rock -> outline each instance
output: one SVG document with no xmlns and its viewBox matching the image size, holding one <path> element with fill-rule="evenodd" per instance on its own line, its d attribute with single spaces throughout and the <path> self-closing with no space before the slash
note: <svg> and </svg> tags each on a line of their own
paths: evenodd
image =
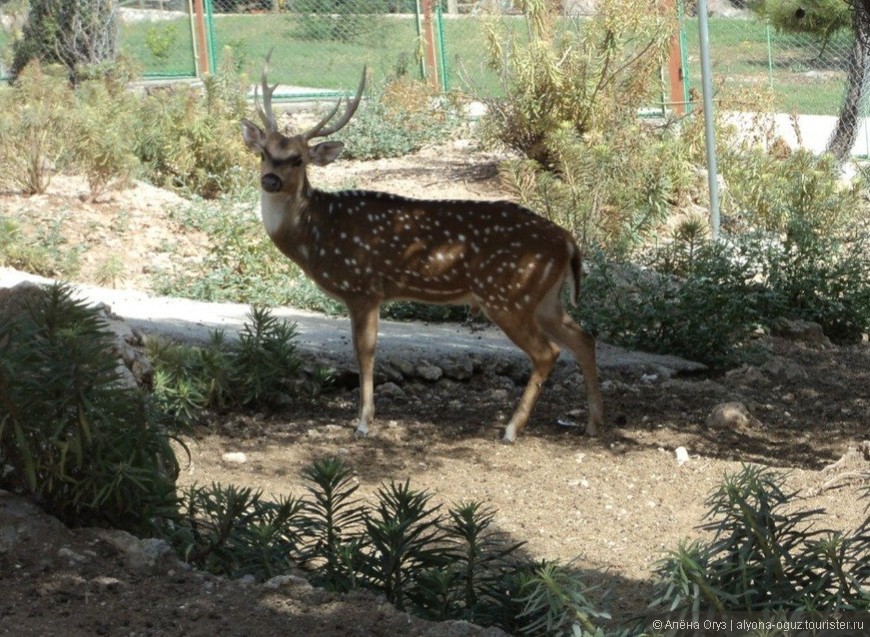
<svg viewBox="0 0 870 637">
<path fill-rule="evenodd" d="M 247 458 L 245 452 L 227 452 L 222 455 L 222 460 L 227 463 L 236 464 L 243 464 L 247 462 Z"/>
<path fill-rule="evenodd" d="M 281 575 L 273 577 L 263 583 L 263 587 L 267 589 L 274 590 L 285 587 L 300 587 L 307 590 L 313 589 L 312 585 L 304 576 L 288 574 L 289 575 Z"/>
<path fill-rule="evenodd" d="M 92 529 L 94 535 L 112 546 L 123 554 L 126 565 L 133 570 L 152 572 L 164 572 L 172 568 L 184 568 L 183 563 L 176 557 L 172 548 L 165 540 L 153 538 L 140 539 L 125 531 L 114 529 Z"/>
<path fill-rule="evenodd" d="M 404 390 L 398 385 L 392 382 L 387 382 L 377 387 L 376 391 L 376 395 L 381 398 L 387 398 L 391 400 L 406 401 L 408 397 Z"/>
<path fill-rule="evenodd" d="M 452 359 L 445 361 L 442 367 L 444 375 L 448 378 L 459 381 L 466 381 L 471 379 L 474 373 L 474 363 L 468 358 Z"/>
<path fill-rule="evenodd" d="M 771 332 L 773 335 L 778 336 L 792 340 L 823 346 L 831 346 L 829 338 L 824 334 L 822 326 L 816 322 L 799 319 L 795 319 L 779 318 L 772 325 Z"/>
<path fill-rule="evenodd" d="M 675 448 L 675 455 L 678 465 L 682 465 L 689 461 L 689 456 L 688 452 L 686 448 L 682 446 Z"/>
<path fill-rule="evenodd" d="M 387 362 L 392 367 L 401 374 L 402 377 L 407 378 L 415 376 L 415 369 L 414 364 L 406 359 L 395 357 L 390 357 Z"/>
<path fill-rule="evenodd" d="M 778 356 L 774 356 L 762 365 L 761 369 L 770 374 L 776 376 L 781 376 L 790 381 L 807 378 L 807 373 L 802 366 L 794 361 Z"/>
<path fill-rule="evenodd" d="M 749 411 L 742 402 L 734 402 L 720 403 L 714 407 L 706 421 L 707 427 L 718 429 L 744 430 L 761 424 Z"/>
<path fill-rule="evenodd" d="M 424 361 L 416 367 L 416 371 L 417 375 L 425 380 L 432 382 L 439 380 L 444 374 L 443 370 L 439 367 L 434 365 L 427 361 Z"/>
<path fill-rule="evenodd" d="M 769 379 L 759 368 L 748 365 L 744 365 L 738 368 L 730 370 L 725 374 L 727 378 L 733 378 L 738 380 L 745 385 L 756 386 L 763 383 L 767 383 Z"/>
</svg>

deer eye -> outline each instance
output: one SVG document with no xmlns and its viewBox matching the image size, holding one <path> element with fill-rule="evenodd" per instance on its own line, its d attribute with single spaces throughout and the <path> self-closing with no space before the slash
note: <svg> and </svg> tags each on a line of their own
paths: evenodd
<svg viewBox="0 0 870 637">
<path fill-rule="evenodd" d="M 302 160 L 301 156 L 297 155 L 292 155 L 286 158 L 278 159 L 273 158 L 273 164 L 277 166 L 281 166 L 288 165 L 292 167 L 297 167 L 302 164 Z"/>
</svg>

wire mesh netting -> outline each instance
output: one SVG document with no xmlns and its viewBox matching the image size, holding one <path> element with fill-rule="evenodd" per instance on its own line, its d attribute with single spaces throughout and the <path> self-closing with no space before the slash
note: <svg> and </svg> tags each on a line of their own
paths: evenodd
<svg viewBox="0 0 870 637">
<path fill-rule="evenodd" d="M 808 115 L 837 115 L 841 106 L 850 69 L 850 54 L 853 38 L 849 19 L 835 27 L 811 29 L 811 25 L 801 25 L 801 3 L 791 0 L 768 0 L 764 2 L 747 3 L 743 0 L 719 1 L 708 21 L 714 86 L 722 90 L 742 90 L 750 99 L 747 109 L 753 106 L 752 96 L 758 97 L 761 92 L 769 91 L 775 111 Z M 686 7 L 683 29 L 687 43 L 689 84 L 700 88 L 699 36 L 694 1 L 689 1 Z M 793 11 L 790 16 L 780 17 L 780 12 Z M 845 10 L 849 5 L 843 0 L 837 0 Z M 750 10 L 747 6 L 756 6 L 759 10 Z"/>
<path fill-rule="evenodd" d="M 420 44 L 415 0 L 258 0 L 254 2 L 238 0 L 212 0 L 212 35 L 217 65 L 229 54 L 239 69 L 253 78 L 259 77 L 264 56 L 272 49 L 269 80 L 281 84 L 280 94 L 317 96 L 355 89 L 362 69 L 365 64 L 375 79 L 389 75 L 419 74 Z"/>
<path fill-rule="evenodd" d="M 147 78 L 163 77 L 168 78 L 194 77 L 196 73 L 192 32 L 188 0 L 123 0 L 115 3 L 104 2 L 103 6 L 109 7 L 112 16 L 111 27 L 117 30 L 118 52 Z M 0 4 L 0 78 L 10 78 L 16 48 L 21 46 L 31 17 L 31 3 L 27 0 L 8 0 Z M 60 0 L 53 2 L 41 2 L 41 10 L 50 13 L 65 8 Z"/>
<path fill-rule="evenodd" d="M 236 68 L 257 79 L 265 53 L 274 48 L 271 78 L 283 85 L 314 93 L 354 90 L 363 64 L 368 64 L 374 78 L 419 73 L 424 53 L 419 0 L 201 0 L 206 14 L 209 60 L 215 68 L 229 54 Z M 853 68 L 852 6 L 844 0 L 831 0 L 802 3 L 791 0 L 710 0 L 711 14 L 709 22 L 714 84 L 719 89 L 744 89 L 747 95 L 769 90 L 773 107 L 781 112 L 815 115 L 838 115 L 850 75 L 862 70 Z M 192 0 L 122 0 L 117 3 L 117 24 L 121 53 L 138 66 L 146 77 L 194 77 L 196 71 Z M 445 17 L 436 26 L 449 86 L 485 96 L 499 90 L 499 77 L 487 66 L 486 29 L 494 14 L 521 22 L 516 0 L 431 0 L 431 6 Z M 13 52 L 25 30 L 31 8 L 31 0 L 7 0 L 0 4 L 0 76 L 8 78 Z M 695 0 L 680 0 L 689 86 L 700 88 L 699 47 Z M 559 0 L 566 17 L 580 20 L 594 11 L 595 2 Z M 803 6 L 822 6 L 824 21 Z M 860 100 L 860 115 L 867 113 L 864 99 Z"/>
</svg>

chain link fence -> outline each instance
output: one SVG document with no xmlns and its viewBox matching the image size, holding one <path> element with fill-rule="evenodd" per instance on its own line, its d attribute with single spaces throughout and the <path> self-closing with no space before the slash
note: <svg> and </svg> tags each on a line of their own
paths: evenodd
<svg viewBox="0 0 870 637">
<path fill-rule="evenodd" d="M 770 14 L 749 10 L 746 0 L 710 0 L 709 6 L 711 13 L 708 21 L 711 55 L 715 85 L 724 90 L 743 91 L 744 95 L 758 97 L 759 92 L 770 91 L 773 108 L 779 112 L 809 115 L 837 115 L 841 106 L 849 70 L 852 34 L 848 26 L 825 32 L 789 32 L 772 20 Z M 692 87 L 700 87 L 698 27 L 694 0 L 685 3 L 682 29 L 687 44 L 688 80 Z M 800 16 L 800 3 L 780 0 L 767 5 L 790 6 Z M 801 18 L 795 17 L 792 23 L 799 29 Z M 753 105 L 751 98 L 746 105 L 750 110 Z"/>
<path fill-rule="evenodd" d="M 409 74 L 420 76 L 425 47 L 419 0 L 175 0 L 123 0 L 118 3 L 118 26 L 122 53 L 144 72 L 145 77 L 194 77 L 197 73 L 194 23 L 191 10 L 198 1 L 205 9 L 210 61 L 213 67 L 229 62 L 253 79 L 258 79 L 264 55 L 274 48 L 271 78 L 299 94 L 326 95 L 354 89 L 364 64 L 376 78 Z M 793 7 L 790 24 L 800 26 L 800 3 L 778 0 L 750 3 L 745 0 L 709 0 L 711 52 L 715 85 L 724 90 L 742 90 L 747 97 L 746 111 L 758 105 L 751 97 L 768 90 L 776 112 L 836 116 L 840 110 L 847 84 L 853 35 L 848 20 L 833 23 L 826 31 L 789 33 L 781 27 L 782 15 L 752 11 L 747 6 Z M 511 0 L 430 0 L 436 16 L 436 44 L 441 56 L 442 85 L 487 95 L 499 90 L 498 76 L 486 66 L 486 23 L 495 15 L 514 17 L 520 26 L 518 3 Z M 21 34 L 28 16 L 29 0 L 7 0 L 0 5 L 0 76 L 7 77 L 13 43 Z M 675 0 L 675 10 L 681 10 L 686 82 L 696 91 L 700 88 L 699 49 L 695 0 Z M 594 11 L 594 0 L 560 0 L 566 18 L 581 19 Z M 860 116 L 866 115 L 866 100 L 861 101 Z"/>
<path fill-rule="evenodd" d="M 196 76 L 196 72 L 190 2 L 186 0 L 120 0 L 114 8 L 114 24 L 117 29 L 121 56 L 146 78 L 191 78 Z M 16 41 L 20 40 L 27 26 L 30 9 L 30 0 L 7 0 L 0 4 L 0 79 L 9 79 Z"/>
<path fill-rule="evenodd" d="M 236 67 L 258 80 L 265 55 L 272 49 L 269 81 L 281 84 L 276 96 L 319 97 L 356 89 L 364 64 L 375 82 L 386 76 L 410 75 L 419 77 L 422 48 L 418 2 L 409 0 L 212 0 L 210 22 L 216 63 L 219 67 L 229 58 Z"/>
</svg>

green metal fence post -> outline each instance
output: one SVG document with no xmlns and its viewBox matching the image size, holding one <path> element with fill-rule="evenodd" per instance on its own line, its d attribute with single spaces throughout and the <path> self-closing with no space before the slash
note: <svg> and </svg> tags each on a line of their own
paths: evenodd
<svg viewBox="0 0 870 637">
<path fill-rule="evenodd" d="M 678 18 L 680 23 L 679 36 L 679 43 L 683 96 L 686 114 L 690 114 L 692 110 L 692 105 L 690 101 L 690 79 L 688 57 L 688 48 L 687 35 L 685 25 L 685 13 L 683 0 L 678 0 L 677 4 L 678 14 Z"/>
<path fill-rule="evenodd" d="M 438 1 L 436 11 L 436 19 L 438 46 L 438 55 L 439 71 L 441 78 L 441 90 L 445 92 L 449 91 L 449 80 L 445 47 L 445 41 L 443 19 L 443 14 L 442 3 Z"/>
<path fill-rule="evenodd" d="M 217 72 L 217 58 L 215 48 L 215 40 L 214 17 L 212 7 L 212 0 L 204 0 L 206 25 L 207 29 L 208 52 L 209 64 L 212 73 Z"/>
</svg>

